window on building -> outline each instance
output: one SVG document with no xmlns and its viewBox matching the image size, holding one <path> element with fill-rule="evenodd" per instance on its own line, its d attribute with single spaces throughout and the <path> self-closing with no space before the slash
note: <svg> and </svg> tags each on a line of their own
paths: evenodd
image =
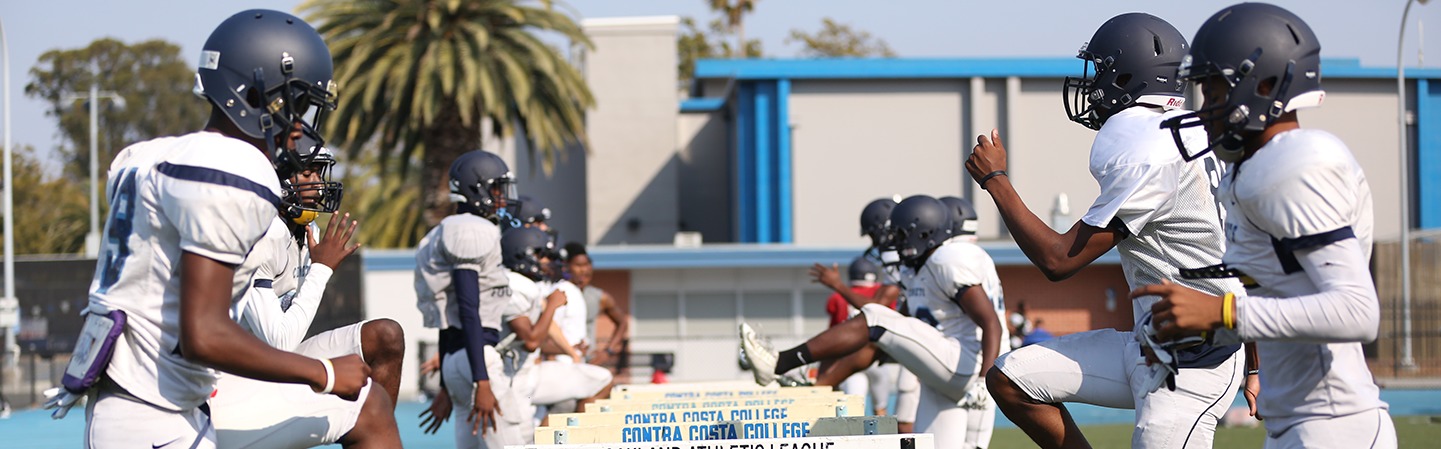
<svg viewBox="0 0 1441 449">
<path fill-rule="evenodd" d="M 735 337 L 737 330 L 737 321 L 736 296 L 734 292 L 687 292 L 685 296 L 686 303 L 685 308 L 686 328 L 685 337 Z"/>
<path fill-rule="evenodd" d="M 632 332 L 635 337 L 644 338 L 648 337 L 673 339 L 679 336 L 679 309 L 678 296 L 673 293 L 635 293 L 632 299 L 633 303 L 631 311 L 636 327 Z"/>
<path fill-rule="evenodd" d="M 833 293 L 828 290 L 803 290 L 802 310 L 803 324 L 803 332 L 807 335 L 814 335 L 823 331 L 829 327 L 829 317 L 825 309 L 827 298 Z"/>
<path fill-rule="evenodd" d="M 793 308 L 792 293 L 788 291 L 775 291 L 771 292 L 743 292 L 743 306 L 742 311 L 744 319 L 759 332 L 764 335 L 793 335 L 795 331 L 792 324 Z"/>
</svg>

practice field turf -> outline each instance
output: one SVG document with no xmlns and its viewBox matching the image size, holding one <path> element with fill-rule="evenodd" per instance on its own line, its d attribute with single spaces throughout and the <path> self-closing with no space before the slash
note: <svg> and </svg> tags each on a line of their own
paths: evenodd
<svg viewBox="0 0 1441 449">
<path fill-rule="evenodd" d="M 1441 441 L 1441 422 L 1432 422 L 1432 418 L 1423 416 L 1409 416 L 1395 419 L 1400 449 L 1426 449 L 1438 447 L 1437 441 Z M 1082 430 L 1094 449 L 1119 449 L 1130 448 L 1131 424 L 1082 426 Z M 1264 432 L 1261 428 L 1219 428 L 1217 433 L 1213 448 L 1261 448 L 1265 437 Z M 1018 428 L 996 428 L 990 449 L 1016 449 L 1037 447 Z"/>
<path fill-rule="evenodd" d="M 0 447 L 19 449 L 67 449 L 80 448 L 84 426 L 82 410 L 76 409 L 74 414 L 61 421 L 52 420 L 44 410 L 28 410 L 15 413 L 10 419 L 0 420 Z M 425 405 L 412 401 L 402 401 L 397 410 L 397 419 L 406 449 L 454 449 L 452 422 L 448 423 L 435 435 L 425 435 L 418 430 L 418 415 Z M 1436 448 L 1441 440 L 1441 417 L 1417 416 L 1404 416 L 1395 419 L 1401 448 L 1427 449 Z M 1087 438 L 1096 449 L 1111 448 L 1129 448 L 1131 425 L 1126 424 L 1082 425 Z M 1220 428 L 1217 433 L 1215 448 L 1260 448 L 1265 433 L 1259 428 Z M 1006 423 L 996 428 L 990 448 L 995 449 L 1035 448 L 1034 444 L 1018 429 Z"/>
</svg>

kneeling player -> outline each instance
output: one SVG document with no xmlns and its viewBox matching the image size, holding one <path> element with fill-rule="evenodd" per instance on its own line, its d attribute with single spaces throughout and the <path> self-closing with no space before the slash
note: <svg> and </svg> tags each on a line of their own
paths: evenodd
<svg viewBox="0 0 1441 449">
<path fill-rule="evenodd" d="M 758 384 L 767 385 L 775 381 L 777 375 L 812 362 L 842 357 L 872 344 L 917 375 L 921 385 L 915 424 L 916 431 L 935 434 L 938 447 L 962 447 L 968 428 L 968 408 L 981 409 L 988 400 L 983 373 L 1007 346 L 1008 337 L 999 317 L 1004 309 L 1001 287 L 992 260 L 979 246 L 951 238 L 951 213 L 942 201 L 926 196 L 914 196 L 898 204 L 889 216 L 891 237 L 904 265 L 901 286 L 913 319 L 879 303 L 863 305 L 860 315 L 827 330 L 799 346 L 776 353 L 745 324 L 741 324 L 741 340 Z"/>
<path fill-rule="evenodd" d="M 273 347 L 321 359 L 357 354 L 371 367 L 371 378 L 376 382 L 363 390 L 359 401 L 346 401 L 334 396 L 315 394 L 303 385 L 267 382 L 223 374 L 210 401 L 219 448 L 301 448 L 337 443 L 350 447 L 373 442 L 379 445 L 400 443 L 393 414 L 405 344 L 399 323 L 388 319 L 360 322 L 304 339 L 334 268 L 359 246 L 347 246 L 357 224 L 335 214 L 341 194 L 340 183 L 328 181 L 329 170 L 335 162 L 328 149 L 319 148 L 317 155 L 303 150 L 301 156 L 312 160 L 310 168 L 282 182 L 284 217 L 277 216 L 261 240 L 242 263 L 244 272 L 253 271 L 248 290 L 238 306 L 240 325 Z M 315 239 L 320 231 L 312 222 L 318 213 L 333 213 L 324 240 Z M 317 149 L 302 138 L 302 148 Z"/>
</svg>

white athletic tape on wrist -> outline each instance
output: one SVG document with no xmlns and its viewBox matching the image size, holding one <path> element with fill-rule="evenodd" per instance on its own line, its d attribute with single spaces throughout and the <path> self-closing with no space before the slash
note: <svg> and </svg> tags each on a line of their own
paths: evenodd
<svg viewBox="0 0 1441 449">
<path fill-rule="evenodd" d="M 324 389 L 316 393 L 320 394 L 330 394 L 333 389 L 335 381 L 335 371 L 332 362 L 328 359 L 323 358 L 318 360 L 322 363 L 326 373 L 326 383 Z"/>
</svg>

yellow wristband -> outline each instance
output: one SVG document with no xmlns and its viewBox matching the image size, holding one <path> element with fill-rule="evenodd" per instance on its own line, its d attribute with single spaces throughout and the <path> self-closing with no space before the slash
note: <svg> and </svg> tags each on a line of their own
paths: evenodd
<svg viewBox="0 0 1441 449">
<path fill-rule="evenodd" d="M 1229 329 L 1235 329 L 1235 294 L 1229 292 L 1224 295 L 1223 300 L 1222 320 L 1225 327 Z"/>
</svg>

